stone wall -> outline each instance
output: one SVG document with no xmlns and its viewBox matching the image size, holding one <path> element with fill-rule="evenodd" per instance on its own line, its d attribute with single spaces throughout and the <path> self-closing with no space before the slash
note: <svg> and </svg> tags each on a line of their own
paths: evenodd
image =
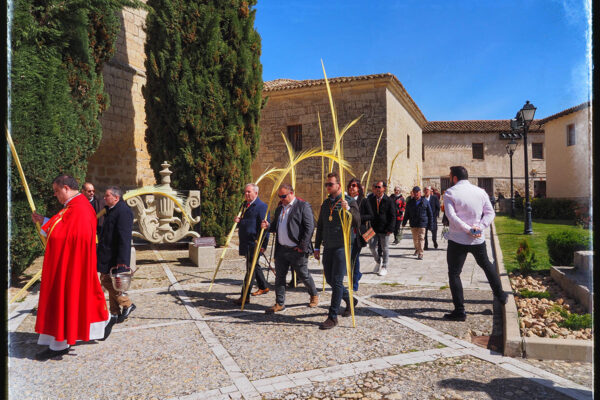
<svg viewBox="0 0 600 400">
<path fill-rule="evenodd" d="M 430 185 L 440 188 L 440 178 L 449 176 L 449 166 L 462 165 L 467 169 L 471 183 L 477 184 L 479 178 L 492 178 L 495 197 L 501 192 L 505 197 L 510 197 L 510 159 L 505 147 L 508 141 L 500 140 L 497 132 L 489 133 L 425 133 L 423 137 L 425 153 L 425 160 L 423 164 L 423 185 Z M 534 182 L 546 180 L 546 164 L 547 152 L 544 144 L 544 159 L 532 159 L 531 144 L 545 142 L 544 133 L 528 134 L 530 194 L 534 196 Z M 519 140 L 517 148 L 513 156 L 513 181 L 515 190 L 524 196 L 525 192 L 524 167 L 524 156 L 522 140 Z M 472 148 L 472 143 L 484 143 L 484 160 L 473 159 Z"/>
<path fill-rule="evenodd" d="M 578 111 L 547 122 L 545 126 L 548 155 L 548 186 L 547 191 L 548 197 L 568 198 L 585 197 L 591 197 L 592 158 L 591 145 L 591 108 L 587 107 Z M 567 127 L 570 123 L 575 125 L 575 144 L 567 147 Z"/>
<path fill-rule="evenodd" d="M 147 12 L 141 9 L 137 10 L 126 8 L 120 14 L 122 26 L 117 39 L 115 55 L 104 67 L 103 76 L 106 90 L 110 98 L 110 106 L 103 114 L 100 120 L 102 127 L 103 135 L 99 148 L 89 160 L 88 173 L 86 179 L 94 184 L 99 192 L 110 185 L 119 185 L 127 189 L 156 183 L 149 162 L 149 155 L 144 138 L 146 129 L 144 99 L 141 90 L 146 81 L 144 62 L 145 58 L 144 46 L 146 35 L 143 28 Z"/>
<path fill-rule="evenodd" d="M 334 141 L 334 134 L 329 103 L 325 86 L 266 93 L 268 101 L 261 114 L 261 141 L 258 155 L 252 166 L 252 175 L 256 178 L 268 168 L 285 166 L 288 161 L 288 155 L 280 132 L 287 134 L 287 126 L 302 124 L 302 150 L 320 148 L 320 139 L 317 113 L 319 113 L 322 126 L 325 149 L 331 149 Z M 361 120 L 344 135 L 344 154 L 347 161 L 351 164 L 354 175 L 360 179 L 364 171 L 368 169 L 381 129 L 386 126 L 386 88 L 371 84 L 370 86 L 333 86 L 332 91 L 340 129 L 357 117 L 362 114 Z M 316 211 L 322 202 L 321 163 L 320 158 L 305 160 L 297 169 L 298 174 L 296 192 L 298 196 L 310 202 Z M 386 177 L 386 162 L 375 162 L 372 174 L 372 180 Z M 267 180 L 260 183 L 261 198 L 267 202 L 273 184 Z M 377 154 L 377 160 L 386 160 L 387 153 L 385 132 Z M 324 170 L 328 171 L 328 162 L 326 158 Z M 291 184 L 291 178 L 285 181 Z M 351 178 L 346 175 L 346 182 Z"/>
</svg>

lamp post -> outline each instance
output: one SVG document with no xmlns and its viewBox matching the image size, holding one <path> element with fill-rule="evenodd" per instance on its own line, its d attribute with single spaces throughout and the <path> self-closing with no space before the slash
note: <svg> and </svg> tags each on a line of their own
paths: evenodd
<svg viewBox="0 0 600 400">
<path fill-rule="evenodd" d="M 524 154 L 525 182 L 526 201 L 525 206 L 525 215 L 524 234 L 533 234 L 532 225 L 532 213 L 529 190 L 528 152 L 527 139 L 527 134 L 531 123 L 535 115 L 536 107 L 527 100 L 522 109 L 517 112 L 516 119 L 511 120 L 511 129 L 522 129 L 523 133 Z"/>
<path fill-rule="evenodd" d="M 515 218 L 515 202 L 513 193 L 513 163 L 512 158 L 517 146 L 517 142 L 513 138 L 506 146 L 506 150 L 509 155 L 510 159 L 510 186 L 511 208 L 510 214 L 511 218 Z"/>
</svg>

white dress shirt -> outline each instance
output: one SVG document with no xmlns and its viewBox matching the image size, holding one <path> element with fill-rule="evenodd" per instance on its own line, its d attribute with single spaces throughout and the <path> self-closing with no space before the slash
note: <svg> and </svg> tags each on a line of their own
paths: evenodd
<svg viewBox="0 0 600 400">
<path fill-rule="evenodd" d="M 293 204 L 295 203 L 296 199 L 295 197 L 288 205 L 282 205 L 282 210 L 280 214 L 277 229 L 277 240 L 279 244 L 290 247 L 295 247 L 298 245 L 290 239 L 288 235 L 287 224 L 289 213 Z"/>
<path fill-rule="evenodd" d="M 444 199 L 445 214 L 449 221 L 449 232 L 448 239 L 460 244 L 469 245 L 473 245 L 480 244 L 485 242 L 484 232 L 492 222 L 495 216 L 494 210 L 490 202 L 489 197 L 484 190 L 472 184 L 467 179 L 459 181 L 445 192 Z M 482 232 L 480 237 L 476 238 L 470 235 L 470 230 L 474 226 L 478 226 Z"/>
</svg>

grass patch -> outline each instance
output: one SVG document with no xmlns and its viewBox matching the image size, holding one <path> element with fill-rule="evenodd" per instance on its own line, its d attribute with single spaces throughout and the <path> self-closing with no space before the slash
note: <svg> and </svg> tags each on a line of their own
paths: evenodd
<svg viewBox="0 0 600 400">
<path fill-rule="evenodd" d="M 443 344 L 440 343 L 435 346 L 435 347 L 440 349 L 442 348 L 446 348 L 447 346 Z"/>
<path fill-rule="evenodd" d="M 440 290 L 444 290 L 449 288 L 449 286 L 447 285 L 443 285 L 445 286 L 442 286 L 438 289 Z"/>
<path fill-rule="evenodd" d="M 393 287 L 400 286 L 400 284 L 396 282 L 392 283 L 384 282 L 385 283 L 381 283 L 381 285 L 384 285 Z"/>
<path fill-rule="evenodd" d="M 572 221 L 550 220 L 536 220 L 532 222 L 533 235 L 527 235 L 523 234 L 524 226 L 523 220 L 518 218 L 511 218 L 505 215 L 497 215 L 495 219 L 495 224 L 503 256 L 505 268 L 508 272 L 519 271 L 519 266 L 517 259 L 517 252 L 520 243 L 524 238 L 528 239 L 532 249 L 535 253 L 537 262 L 534 270 L 538 271 L 549 270 L 551 266 L 548 254 L 548 249 L 546 243 L 547 236 L 552 232 L 566 229 L 576 231 L 580 231 L 585 230 L 578 226 L 574 225 Z"/>
<path fill-rule="evenodd" d="M 559 305 L 555 305 L 550 308 L 550 312 L 557 312 L 565 319 L 557 323 L 558 326 L 566 328 L 575 331 L 582 329 L 592 328 L 592 317 L 590 313 L 585 314 L 581 314 L 571 313 L 563 307 Z"/>
<path fill-rule="evenodd" d="M 547 291 L 540 292 L 538 291 L 532 291 L 528 289 L 524 289 L 519 292 L 520 296 L 524 298 L 540 298 L 538 299 L 546 298 L 546 299 L 550 298 L 550 293 Z"/>
</svg>

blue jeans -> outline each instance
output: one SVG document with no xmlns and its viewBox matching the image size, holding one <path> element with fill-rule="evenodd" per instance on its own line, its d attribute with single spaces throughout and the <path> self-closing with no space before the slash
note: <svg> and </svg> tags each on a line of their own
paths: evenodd
<svg viewBox="0 0 600 400">
<path fill-rule="evenodd" d="M 360 245 L 354 240 L 351 247 L 351 259 L 353 263 L 353 290 L 356 291 L 358 290 L 358 283 L 362 276 L 362 274 L 360 271 L 360 253 L 362 249 Z"/>
<path fill-rule="evenodd" d="M 343 280 L 346 273 L 346 262 L 344 250 L 344 246 L 337 248 L 325 248 L 323 251 L 323 265 L 326 281 L 332 288 L 331 304 L 329 309 L 328 316 L 333 319 L 336 319 L 339 312 L 341 301 L 343 298 L 347 305 L 350 303 L 348 290 L 344 287 Z"/>
</svg>

